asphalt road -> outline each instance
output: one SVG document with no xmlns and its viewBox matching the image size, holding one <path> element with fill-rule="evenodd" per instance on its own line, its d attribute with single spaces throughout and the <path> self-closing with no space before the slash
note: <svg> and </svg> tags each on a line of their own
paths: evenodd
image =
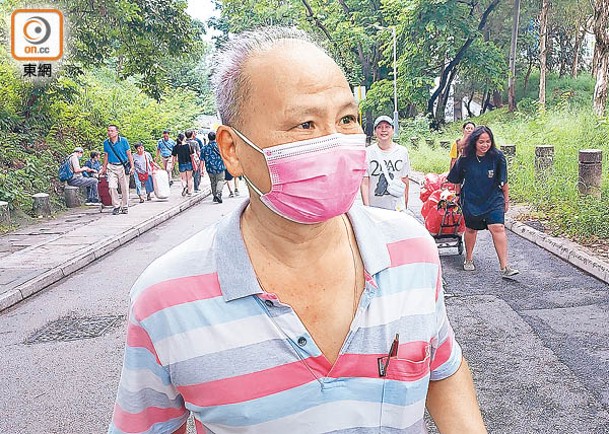
<svg viewBox="0 0 609 434">
<path fill-rule="evenodd" d="M 532 433 L 600 434 L 609 433 L 609 287 L 526 241 L 509 233 L 511 263 L 522 271 L 514 281 L 506 281 L 498 276 L 496 259 L 488 234 L 481 234 L 476 251 L 477 271 L 469 273 L 461 270 L 462 257 L 449 249 L 441 250 L 449 315 L 472 369 L 489 433 L 521 434 Z M 121 367 L 129 288 L 144 268 L 157 257 L 228 212 L 238 204 L 239 199 L 228 199 L 221 205 L 213 205 L 208 199 L 50 288 L 0 315 L 0 382 L 3 391 L 0 401 L 0 433 L 47 434 L 105 433 L 111 414 Z M 101 337 L 64 342 L 24 343 L 46 325 L 58 319 L 65 325 L 75 320 L 83 320 L 74 333 L 81 336 L 105 320 L 116 321 Z"/>
</svg>

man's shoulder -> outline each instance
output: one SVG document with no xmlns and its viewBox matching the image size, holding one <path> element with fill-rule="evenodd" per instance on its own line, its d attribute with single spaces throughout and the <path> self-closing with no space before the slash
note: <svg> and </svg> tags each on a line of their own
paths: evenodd
<svg viewBox="0 0 609 434">
<path fill-rule="evenodd" d="M 360 209 L 366 219 L 384 235 L 385 239 L 388 243 L 399 241 L 404 239 L 424 237 L 431 239 L 429 233 L 421 223 L 408 213 L 367 206 L 359 206 L 358 209 Z"/>
<path fill-rule="evenodd" d="M 217 230 L 217 224 L 202 230 L 158 258 L 150 264 L 137 280 L 130 292 L 132 304 L 137 304 L 141 298 L 148 300 L 151 292 L 158 293 L 155 297 L 161 296 L 160 294 L 168 295 L 181 291 L 182 285 L 195 278 L 215 275 L 214 241 Z"/>
</svg>

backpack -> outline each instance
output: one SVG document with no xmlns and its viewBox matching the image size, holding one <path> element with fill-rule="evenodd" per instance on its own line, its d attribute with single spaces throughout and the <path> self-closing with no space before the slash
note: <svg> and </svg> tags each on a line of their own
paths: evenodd
<svg viewBox="0 0 609 434">
<path fill-rule="evenodd" d="M 58 172 L 58 174 L 60 182 L 63 182 L 68 181 L 73 178 L 74 173 L 70 163 L 70 159 L 71 155 L 69 155 L 60 166 Z"/>
</svg>

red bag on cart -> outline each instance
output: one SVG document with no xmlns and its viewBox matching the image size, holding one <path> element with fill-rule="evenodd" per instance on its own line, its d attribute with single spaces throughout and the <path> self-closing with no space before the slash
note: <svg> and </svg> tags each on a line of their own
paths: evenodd
<svg viewBox="0 0 609 434">
<path fill-rule="evenodd" d="M 454 204 L 446 207 L 440 206 L 430 210 L 425 219 L 425 226 L 431 235 L 462 235 L 465 231 L 465 221 L 461 209 L 458 205 Z"/>
<path fill-rule="evenodd" d="M 436 208 L 440 200 L 440 196 L 442 192 L 442 190 L 437 190 L 435 191 L 429 195 L 429 197 L 424 203 L 421 209 L 421 214 L 425 220 L 430 210 Z"/>
<path fill-rule="evenodd" d="M 426 202 L 432 193 L 442 188 L 444 183 L 446 183 L 446 177 L 448 176 L 448 172 L 440 174 L 430 173 L 425 176 L 425 180 L 423 185 L 420 190 L 420 199 L 422 202 Z"/>
</svg>

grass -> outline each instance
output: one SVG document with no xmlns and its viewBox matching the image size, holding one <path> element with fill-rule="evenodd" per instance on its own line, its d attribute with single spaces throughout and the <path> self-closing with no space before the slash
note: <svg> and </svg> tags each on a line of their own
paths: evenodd
<svg viewBox="0 0 609 434">
<path fill-rule="evenodd" d="M 602 197 L 606 200 L 609 196 L 609 118 L 599 119 L 592 114 L 591 108 L 567 101 L 561 103 L 560 98 L 558 103 L 544 114 L 539 114 L 525 110 L 511 114 L 504 109 L 494 111 L 473 119 L 478 124 L 488 125 L 494 133 L 497 145 L 516 144 L 516 157 L 509 163 L 509 179 L 511 196 L 515 202 L 530 204 L 539 215 L 548 220 L 555 235 L 565 235 L 579 240 L 609 239 L 609 208 L 604 200 L 580 196 L 577 188 L 578 178 L 578 152 L 582 149 L 601 149 L 603 153 Z M 448 150 L 438 147 L 440 140 L 454 141 L 460 135 L 461 123 L 450 124 L 441 132 L 431 132 L 420 128 L 421 119 L 413 122 L 406 122 L 399 139 L 401 143 L 408 146 L 412 167 L 417 171 L 440 173 L 448 170 L 449 164 Z M 537 177 L 534 170 L 535 146 L 549 144 L 554 146 L 554 164 L 550 173 L 544 178 Z M 434 139 L 436 147 L 431 149 L 422 139 L 418 149 L 413 149 L 409 139 L 411 135 Z M 566 91 L 560 94 L 570 94 Z"/>
</svg>

